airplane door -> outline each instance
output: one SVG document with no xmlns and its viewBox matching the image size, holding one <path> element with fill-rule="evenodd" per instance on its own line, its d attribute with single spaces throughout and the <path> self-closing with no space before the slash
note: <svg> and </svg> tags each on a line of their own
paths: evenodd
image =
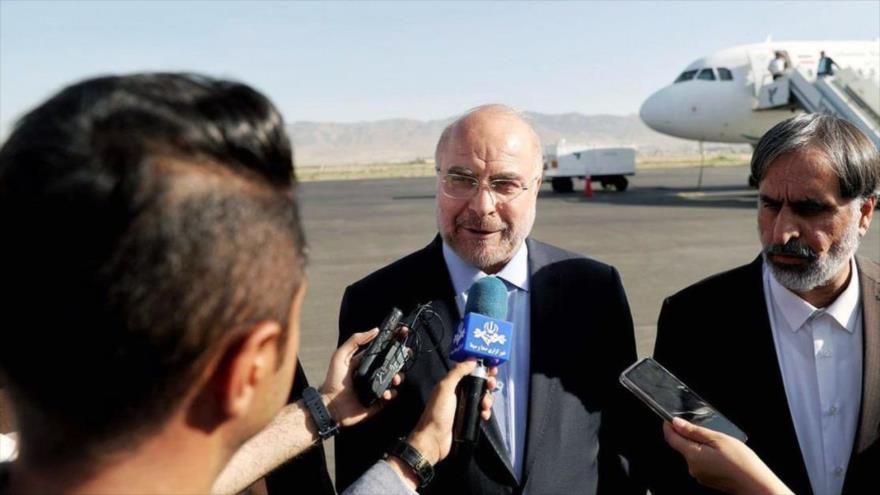
<svg viewBox="0 0 880 495">
<path fill-rule="evenodd" d="M 753 49 L 748 51 L 747 55 L 751 68 L 751 72 L 754 96 L 758 98 L 762 86 L 772 79 L 769 73 L 768 68 L 769 63 L 774 57 L 774 52 L 768 48 L 764 49 Z"/>
</svg>

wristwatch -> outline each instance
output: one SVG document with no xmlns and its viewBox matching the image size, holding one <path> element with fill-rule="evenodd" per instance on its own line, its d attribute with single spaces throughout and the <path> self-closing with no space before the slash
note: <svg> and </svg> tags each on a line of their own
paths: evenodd
<svg viewBox="0 0 880 495">
<path fill-rule="evenodd" d="M 303 390 L 303 400 L 308 410 L 318 429 L 319 436 L 322 441 L 332 437 L 339 432 L 339 425 L 331 416 L 328 410 L 324 404 L 320 394 L 314 387 L 308 387 Z"/>
<path fill-rule="evenodd" d="M 402 437 L 388 450 L 387 455 L 395 456 L 404 462 L 412 469 L 419 481 L 419 489 L 424 487 L 434 478 L 434 467 L 424 458 L 420 452 L 413 447 Z"/>
</svg>

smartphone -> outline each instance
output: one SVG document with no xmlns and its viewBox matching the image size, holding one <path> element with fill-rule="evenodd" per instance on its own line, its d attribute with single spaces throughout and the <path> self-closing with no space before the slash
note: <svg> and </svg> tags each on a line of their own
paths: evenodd
<svg viewBox="0 0 880 495">
<path fill-rule="evenodd" d="M 673 417 L 679 417 L 697 425 L 721 432 L 746 442 L 747 438 L 746 434 L 670 372 L 651 358 L 644 358 L 626 369 L 620 376 L 620 381 L 623 386 L 635 395 L 665 420 L 671 421 Z"/>
</svg>

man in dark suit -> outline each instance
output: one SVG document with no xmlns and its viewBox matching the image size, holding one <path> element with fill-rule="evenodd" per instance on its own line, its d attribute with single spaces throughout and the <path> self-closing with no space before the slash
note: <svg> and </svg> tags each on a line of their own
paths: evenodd
<svg viewBox="0 0 880 495">
<path fill-rule="evenodd" d="M 496 104 L 475 109 L 449 126 L 442 134 L 436 151 L 438 235 L 427 247 L 405 257 L 351 285 L 345 292 L 340 313 L 340 342 L 357 329 L 376 326 L 394 305 L 408 311 L 418 304 L 430 303 L 434 313 L 421 332 L 421 346 L 397 398 L 370 426 L 351 428 L 336 439 L 337 488 L 342 490 L 384 453 L 396 438 L 407 433 L 415 423 L 432 387 L 449 369 L 448 351 L 452 334 L 461 317 L 470 283 L 491 273 L 504 280 L 509 296 L 509 319 L 515 324 L 512 358 L 499 370 L 499 388 L 491 421 L 482 426 L 482 435 L 471 455 L 458 455 L 437 465 L 435 479 L 422 493 L 621 493 L 627 481 L 618 455 L 618 422 L 622 416 L 609 413 L 618 393 L 617 376 L 636 357 L 631 315 L 617 270 L 610 266 L 529 238 L 542 174 L 542 147 L 535 132 L 514 110 Z"/>
<path fill-rule="evenodd" d="M 758 224 L 763 253 L 750 264 L 710 277 L 668 298 L 661 309 L 654 357 L 746 432 L 749 445 L 790 489 L 799 494 L 864 493 L 880 483 L 880 300 L 880 268 L 876 261 L 854 255 L 874 213 L 880 181 L 880 160 L 877 149 L 856 127 L 834 116 L 816 114 L 794 117 L 775 126 L 759 141 L 752 159 L 752 175 L 759 184 Z M 648 463 L 655 470 L 653 494 L 707 492 L 689 477 L 685 462 L 659 441 Z"/>
</svg>

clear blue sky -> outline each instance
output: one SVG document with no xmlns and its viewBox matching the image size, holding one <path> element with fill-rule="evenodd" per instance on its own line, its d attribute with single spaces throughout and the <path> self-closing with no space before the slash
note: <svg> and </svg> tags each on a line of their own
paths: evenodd
<svg viewBox="0 0 880 495">
<path fill-rule="evenodd" d="M 672 80 L 689 61 L 727 46 L 763 41 L 770 33 L 777 40 L 810 39 L 872 39 L 880 37 L 880 1 L 857 2 L 489 2 L 404 2 L 348 3 L 197 1 L 47 2 L 0 0 L 0 135 L 5 135 L 13 118 L 68 83 L 91 75 L 150 70 L 192 70 L 244 80 L 269 94 L 289 120 L 354 121 L 402 117 L 425 119 L 446 117 L 483 102 L 498 101 L 533 111 L 627 114 L 636 112 L 647 94 Z"/>
</svg>

